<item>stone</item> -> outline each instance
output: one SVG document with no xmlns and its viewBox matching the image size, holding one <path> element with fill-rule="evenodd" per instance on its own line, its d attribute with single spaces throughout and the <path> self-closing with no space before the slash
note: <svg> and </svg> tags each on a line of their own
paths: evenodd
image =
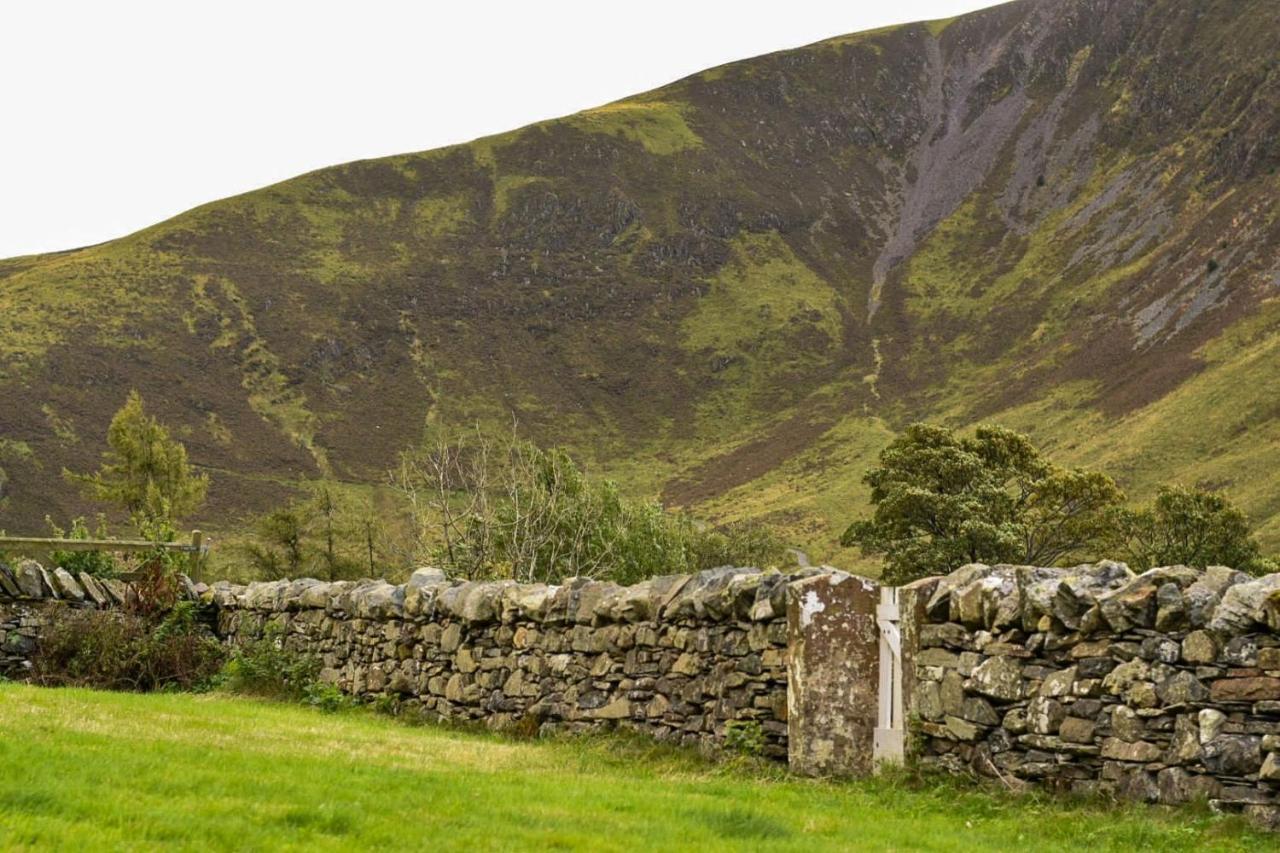
<svg viewBox="0 0 1280 853">
<path fill-rule="evenodd" d="M 112 605 L 111 596 L 103 584 L 96 578 L 86 573 L 80 573 L 77 579 L 87 598 L 97 607 L 108 607 Z"/>
<path fill-rule="evenodd" d="M 956 586 L 950 594 L 949 618 L 953 622 L 958 622 L 969 627 L 996 630 L 1021 622 L 1022 585 L 1019 581 L 1021 576 L 1035 569 L 1006 565 L 999 565 L 985 569 L 967 582 Z"/>
<path fill-rule="evenodd" d="M 925 605 L 926 613 L 932 621 L 946 621 L 952 608 L 952 592 L 964 587 L 991 571 L 989 566 L 975 563 L 962 566 L 939 580 Z"/>
<path fill-rule="evenodd" d="M 1002 656 L 987 659 L 974 670 L 966 688 L 1000 701 L 1015 701 L 1024 697 L 1024 686 L 1020 666 L 1014 659 Z"/>
<path fill-rule="evenodd" d="M 1265 781 L 1280 782 L 1280 753 L 1270 751 L 1267 755 L 1258 773 L 1260 779 Z"/>
<path fill-rule="evenodd" d="M 1217 643 L 1209 632 L 1204 630 L 1196 630 L 1191 632 L 1183 639 L 1181 647 L 1182 658 L 1189 663 L 1207 664 L 1212 663 L 1217 659 L 1218 649 Z"/>
<path fill-rule="evenodd" d="M 1280 678 L 1265 676 L 1258 677 L 1226 678 L 1213 681 L 1210 686 L 1210 699 L 1214 702 L 1251 702 L 1280 700 Z"/>
<path fill-rule="evenodd" d="M 918 642 L 921 648 L 946 647 L 962 649 L 968 649 L 972 643 L 970 633 L 961 625 L 949 622 L 938 624 L 927 624 L 920 626 Z"/>
<path fill-rule="evenodd" d="M 1216 798 L 1222 786 L 1213 777 L 1190 773 L 1178 767 L 1170 767 L 1157 772 L 1158 801 L 1164 804 L 1175 805 L 1200 800 Z"/>
<path fill-rule="evenodd" d="M 1118 665 L 1102 679 L 1102 687 L 1108 693 L 1119 695 L 1123 694 L 1134 685 L 1145 681 L 1150 673 L 1150 667 L 1148 663 L 1140 659 L 1135 659 Z"/>
<path fill-rule="evenodd" d="M 1056 734 L 1066 715 L 1066 711 L 1061 703 L 1054 699 L 1042 697 L 1036 697 L 1028 703 L 1026 711 L 1028 727 L 1033 734 Z"/>
<path fill-rule="evenodd" d="M 1108 640 L 1101 640 L 1097 641 L 1082 641 L 1073 645 L 1069 653 L 1069 657 L 1074 660 L 1078 660 L 1086 658 L 1107 658 L 1110 654 L 1112 643 Z"/>
<path fill-rule="evenodd" d="M 1262 757 L 1259 737 L 1243 735 L 1220 734 L 1204 744 L 1202 748 L 1201 761 L 1211 773 L 1224 775 L 1241 777 L 1258 772 L 1262 764 Z"/>
<path fill-rule="evenodd" d="M 690 676 L 695 675 L 700 672 L 702 668 L 702 664 L 698 655 L 686 652 L 680 655 L 671 667 L 671 671 L 675 674 Z"/>
<path fill-rule="evenodd" d="M 50 574 L 59 597 L 65 600 L 77 602 L 83 602 L 86 598 L 86 593 L 69 571 L 57 566 Z"/>
<path fill-rule="evenodd" d="M 1228 640 L 1221 653 L 1221 657 L 1224 662 L 1239 667 L 1254 667 L 1257 663 L 1257 658 L 1259 647 L 1255 639 L 1251 636 L 1238 636 Z"/>
<path fill-rule="evenodd" d="M 1162 752 L 1159 746 L 1153 743 L 1146 741 L 1127 742 L 1118 738 L 1113 737 L 1103 739 L 1101 753 L 1102 757 L 1120 761 L 1148 763 L 1158 760 Z"/>
<path fill-rule="evenodd" d="M 1028 726 L 1025 708 L 1014 708 L 1006 713 L 1002 722 L 1002 727 L 1006 730 L 1014 734 L 1020 734 L 1026 732 Z"/>
<path fill-rule="evenodd" d="M 1116 737 L 1128 742 L 1135 742 L 1141 740 L 1146 732 L 1145 724 L 1132 709 L 1124 705 L 1118 705 L 1113 707 L 1110 720 L 1112 732 Z"/>
<path fill-rule="evenodd" d="M 1220 636 L 1234 636 L 1251 632 L 1259 625 L 1265 626 L 1273 631 L 1280 630 L 1280 574 L 1273 574 L 1264 577 L 1235 584 L 1226 589 L 1208 624 L 1209 630 Z"/>
<path fill-rule="evenodd" d="M 882 590 L 876 582 L 833 570 L 789 583 L 787 594 L 788 693 L 788 760 L 792 771 L 805 775 L 863 775 L 871 772 L 878 703 L 880 633 L 876 620 Z"/>
<path fill-rule="evenodd" d="M 1122 775 L 1116 790 L 1118 795 L 1123 799 L 1139 802 L 1153 803 L 1158 801 L 1159 795 L 1159 788 L 1154 774 L 1135 767 Z"/>
<path fill-rule="evenodd" d="M 1038 694 L 1043 697 L 1060 697 L 1070 695 L 1072 687 L 1077 677 L 1078 668 L 1073 666 L 1043 678 Z"/>
<path fill-rule="evenodd" d="M 356 588 L 349 593 L 354 614 L 363 619 L 381 619 L 398 618 L 403 616 L 404 588 L 382 581 Z"/>
<path fill-rule="evenodd" d="M 1274 805 L 1266 805 L 1250 804 L 1243 807 L 1242 813 L 1256 826 L 1261 829 L 1272 831 L 1280 830 L 1280 806 Z"/>
<path fill-rule="evenodd" d="M 939 683 L 931 681 L 918 683 L 914 696 L 914 704 L 916 712 L 924 719 L 936 722 L 942 720 L 944 714 L 942 704 Z"/>
<path fill-rule="evenodd" d="M 1264 670 L 1280 670 L 1280 647 L 1268 647 L 1266 648 L 1260 648 L 1257 654 L 1257 666 Z"/>
<path fill-rule="evenodd" d="M 1176 583 L 1168 582 L 1158 587 L 1157 592 L 1157 609 L 1155 623 L 1155 629 L 1162 632 L 1170 632 L 1182 628 L 1187 622 L 1187 608 L 1180 588 Z"/>
<path fill-rule="evenodd" d="M 450 624 L 443 630 L 440 640 L 440 650 L 446 653 L 452 653 L 458 649 L 461 643 L 462 635 L 462 628 L 460 624 L 455 622 Z"/>
<path fill-rule="evenodd" d="M 1272 800 L 1268 791 L 1255 785 L 1225 783 L 1221 787 L 1217 799 L 1220 804 L 1242 805 L 1247 804 L 1270 804 Z"/>
<path fill-rule="evenodd" d="M 631 703 L 625 698 L 618 698 L 607 704 L 591 711 L 588 716 L 597 719 L 614 720 L 627 718 L 631 716 Z"/>
<path fill-rule="evenodd" d="M 979 731 L 978 727 L 972 723 L 956 716 L 947 716 L 945 719 L 945 726 L 950 735 L 957 740 L 964 741 L 973 741 L 977 739 Z"/>
<path fill-rule="evenodd" d="M 1215 709 L 1207 708 L 1200 711 L 1197 717 L 1199 728 L 1199 740 L 1202 745 L 1217 737 L 1226 721 L 1226 715 Z"/>
<path fill-rule="evenodd" d="M 1155 688 L 1158 697 L 1164 705 L 1178 705 L 1203 702 L 1209 698 L 1209 689 L 1202 682 L 1189 672 L 1181 671 L 1158 683 Z"/>
<path fill-rule="evenodd" d="M 18 587 L 21 597 L 32 599 L 38 599 L 46 597 L 51 591 L 47 590 L 44 580 L 44 574 L 39 564 L 31 560 L 24 560 L 12 569 L 14 583 Z"/>
<path fill-rule="evenodd" d="M 1179 643 L 1169 638 L 1156 635 L 1144 639 L 1141 645 L 1139 655 L 1147 661 L 1156 661 L 1171 664 L 1176 663 L 1181 656 L 1181 648 Z"/>
<path fill-rule="evenodd" d="M 1077 666 L 1077 677 L 1082 680 L 1100 680 L 1112 672 L 1117 666 L 1116 661 L 1111 657 L 1089 657 L 1078 660 Z"/>
<path fill-rule="evenodd" d="M 1047 612 L 1069 629 L 1075 630 L 1083 628 L 1085 614 L 1094 608 L 1099 597 L 1131 581 L 1134 576 L 1124 564 L 1106 561 L 1093 565 L 1087 564 L 1064 570 L 1053 589 Z M 1041 589 L 1036 589 L 1036 599 L 1044 595 Z"/>
<path fill-rule="evenodd" d="M 959 656 L 955 653 L 939 648 L 926 648 L 917 653 L 915 657 L 915 666 L 930 666 L 950 668 L 956 668 L 959 663 Z"/>
<path fill-rule="evenodd" d="M 1064 718 L 1058 730 L 1059 737 L 1064 741 L 1072 743 L 1087 744 L 1092 743 L 1096 729 L 1096 724 L 1091 720 L 1078 717 L 1068 717 Z"/>
<path fill-rule="evenodd" d="M 1132 685 L 1123 692 L 1121 698 L 1128 704 L 1139 709 L 1155 709 L 1160 702 L 1153 682 L 1139 682 Z"/>
<path fill-rule="evenodd" d="M 968 697 L 963 701 L 961 717 L 966 720 L 985 726 L 997 726 L 1000 722 L 1000 717 L 989 701 L 976 697 Z"/>
<path fill-rule="evenodd" d="M 1201 747 L 1200 738 L 1200 728 L 1196 717 L 1191 715 L 1178 715 L 1174 721 L 1174 730 L 1165 759 L 1166 763 L 1174 764 L 1195 762 L 1199 759 Z"/>
</svg>

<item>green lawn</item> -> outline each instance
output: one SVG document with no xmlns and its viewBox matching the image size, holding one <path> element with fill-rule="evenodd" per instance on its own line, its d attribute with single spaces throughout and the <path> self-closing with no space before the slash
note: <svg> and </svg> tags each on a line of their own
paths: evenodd
<svg viewBox="0 0 1280 853">
<path fill-rule="evenodd" d="M 1117 808 L 1010 798 L 947 785 L 919 788 L 884 780 L 839 784 L 790 779 L 780 770 L 711 764 L 695 756 L 622 737 L 525 742 L 423 727 L 358 712 L 328 715 L 306 708 L 212 695 L 133 695 L 0 684 L 0 848 L 261 849 L 652 849 L 935 850 L 1018 849 L 1143 850 L 1262 849 L 1275 841 L 1246 830 L 1240 820 L 1146 808 Z"/>
</svg>

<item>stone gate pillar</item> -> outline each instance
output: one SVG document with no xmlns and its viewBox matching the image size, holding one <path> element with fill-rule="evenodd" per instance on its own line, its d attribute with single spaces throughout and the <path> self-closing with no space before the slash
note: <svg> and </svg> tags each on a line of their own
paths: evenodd
<svg viewBox="0 0 1280 853">
<path fill-rule="evenodd" d="M 873 768 L 873 741 L 877 718 L 879 667 L 879 635 L 876 622 L 876 608 L 880 599 L 880 586 L 874 581 L 835 570 L 792 583 L 788 590 L 788 762 L 793 771 L 807 775 L 838 776 L 870 774 Z"/>
</svg>

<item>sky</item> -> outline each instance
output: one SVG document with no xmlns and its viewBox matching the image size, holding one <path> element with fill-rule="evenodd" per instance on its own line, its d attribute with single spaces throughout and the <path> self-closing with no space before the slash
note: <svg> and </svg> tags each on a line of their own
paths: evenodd
<svg viewBox="0 0 1280 853">
<path fill-rule="evenodd" d="M 846 33 L 904 22 L 948 17 L 993 4 L 974 0 L 649 0 L 642 4 L 574 0 L 438 2 L 234 0 L 195 2 L 74 2 L 44 0 L 0 5 L 0 258 L 84 246 L 121 236 L 201 204 L 340 162 L 440 147 L 585 109 L 658 86 L 715 65 Z"/>
</svg>

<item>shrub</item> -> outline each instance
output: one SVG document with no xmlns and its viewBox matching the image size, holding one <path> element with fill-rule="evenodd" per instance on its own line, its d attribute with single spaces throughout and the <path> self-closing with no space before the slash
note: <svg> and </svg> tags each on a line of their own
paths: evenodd
<svg viewBox="0 0 1280 853">
<path fill-rule="evenodd" d="M 42 685 L 81 686 L 120 690 L 147 691 L 166 689 L 199 689 L 207 686 L 222 666 L 225 656 L 222 646 L 198 619 L 196 603 L 176 600 L 176 584 L 154 577 L 165 573 L 153 566 L 137 585 L 125 606 L 119 609 L 65 609 L 55 610 L 38 644 L 33 663 L 33 680 Z"/>
<path fill-rule="evenodd" d="M 73 573 L 86 573 L 95 577 L 110 578 L 117 574 L 119 566 L 112 554 L 101 551 L 75 551 L 53 550 L 50 555 L 53 564 Z M 46 521 L 55 537 L 76 540 L 105 539 L 109 537 L 105 517 L 99 514 L 96 529 L 91 530 L 83 517 L 77 517 L 72 520 L 69 531 L 62 529 L 47 515 Z"/>
<path fill-rule="evenodd" d="M 730 720 L 725 725 L 724 748 L 728 751 L 748 756 L 758 756 L 762 754 L 765 746 L 765 736 L 760 723 L 755 720 Z"/>
<path fill-rule="evenodd" d="M 350 706 L 354 702 L 335 685 L 317 681 L 309 684 L 303 689 L 303 703 L 327 713 L 333 713 Z"/>
<path fill-rule="evenodd" d="M 1158 566 L 1178 564 L 1201 568 L 1211 565 L 1225 565 L 1258 575 L 1274 572 L 1275 562 L 1262 557 L 1259 543 L 1251 534 L 1247 517 L 1223 494 L 1200 489 L 1166 485 L 1160 487 L 1152 506 L 1138 510 L 1122 510 L 1115 519 L 1119 554 L 1134 570 L 1143 571 Z"/>
<path fill-rule="evenodd" d="M 273 624 L 265 629 L 261 638 L 243 644 L 235 649 L 223 670 L 223 686 L 230 691 L 243 694 L 323 705 L 329 701 L 324 692 L 325 686 L 318 681 L 320 661 L 313 656 L 302 654 L 286 648 L 280 627 Z"/>
<path fill-rule="evenodd" d="M 781 542 L 764 528 L 743 525 L 720 529 L 703 527 L 683 513 L 667 512 L 659 502 L 626 498 L 614 481 L 592 478 L 562 449 L 544 450 L 524 441 L 493 442 L 477 429 L 474 437 L 440 441 L 428 450 L 404 453 L 393 480 L 406 498 L 419 553 L 414 557 L 442 566 L 452 574 L 471 579 L 510 578 L 524 582 L 558 582 L 568 577 L 583 576 L 630 583 L 655 575 L 687 572 L 731 563 L 769 565 L 783 554 Z"/>
</svg>

